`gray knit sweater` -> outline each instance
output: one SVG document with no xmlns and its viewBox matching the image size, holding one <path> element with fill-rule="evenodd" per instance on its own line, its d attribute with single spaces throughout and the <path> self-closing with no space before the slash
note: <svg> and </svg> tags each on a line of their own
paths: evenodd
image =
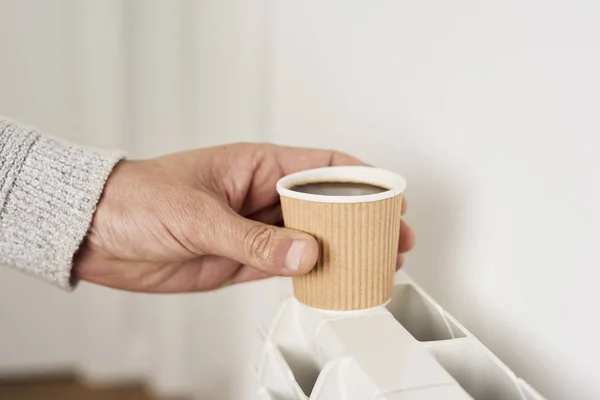
<svg viewBox="0 0 600 400">
<path fill-rule="evenodd" d="M 36 130 L 0 116 L 0 264 L 13 267 L 39 277 L 64 289 L 70 289 L 72 284 L 71 270 L 73 259 L 87 232 L 107 178 L 115 164 L 123 157 L 121 153 L 105 152 L 73 145 L 41 134 Z"/>
</svg>

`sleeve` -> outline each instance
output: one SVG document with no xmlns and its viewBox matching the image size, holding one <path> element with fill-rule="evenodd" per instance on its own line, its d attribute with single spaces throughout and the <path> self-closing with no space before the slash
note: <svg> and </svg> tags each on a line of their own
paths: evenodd
<svg viewBox="0 0 600 400">
<path fill-rule="evenodd" d="M 113 168 L 124 155 L 119 152 L 106 152 L 74 145 L 40 134 L 37 130 L 0 116 L 0 265 L 10 266 L 36 276 L 63 289 L 70 290 L 73 284 L 71 273 L 73 258 L 87 233 L 106 181 Z"/>
</svg>

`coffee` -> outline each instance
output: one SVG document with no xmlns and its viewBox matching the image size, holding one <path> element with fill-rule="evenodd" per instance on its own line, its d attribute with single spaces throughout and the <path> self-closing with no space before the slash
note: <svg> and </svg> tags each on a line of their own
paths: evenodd
<svg viewBox="0 0 600 400">
<path fill-rule="evenodd" d="M 313 182 L 309 183 L 296 185 L 290 188 L 290 190 L 303 193 L 319 195 L 334 196 L 357 196 L 374 194 L 384 192 L 389 189 L 365 183 L 353 182 Z"/>
</svg>

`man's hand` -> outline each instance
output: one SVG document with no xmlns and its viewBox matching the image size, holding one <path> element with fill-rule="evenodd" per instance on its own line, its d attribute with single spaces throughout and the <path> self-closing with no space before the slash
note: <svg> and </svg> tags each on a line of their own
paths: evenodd
<svg viewBox="0 0 600 400">
<path fill-rule="evenodd" d="M 75 260 L 74 273 L 80 279 L 124 290 L 151 292 L 183 292 L 209 290 L 232 284 L 278 275 L 289 276 L 307 273 L 315 265 L 318 255 L 317 241 L 307 233 L 281 227 L 282 215 L 275 183 L 285 175 L 302 170 L 333 165 L 365 165 L 360 161 L 348 155 L 331 151 L 295 148 L 260 144 L 237 144 L 191 151 L 143 161 L 122 161 L 110 176 L 94 217 L 91 229 Z M 414 246 L 414 232 L 402 221 L 399 249 L 398 269 L 404 260 L 402 254 Z"/>
</svg>

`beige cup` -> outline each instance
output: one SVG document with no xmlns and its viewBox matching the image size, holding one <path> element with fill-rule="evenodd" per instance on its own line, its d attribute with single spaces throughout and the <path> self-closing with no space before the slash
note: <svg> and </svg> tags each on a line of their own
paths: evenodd
<svg viewBox="0 0 600 400">
<path fill-rule="evenodd" d="M 402 194 L 407 184 L 402 177 L 392 172 L 370 167 L 356 166 L 336 166 L 303 171 L 283 177 L 276 185 L 280 196 L 285 226 L 312 234 L 319 243 L 319 258 L 314 269 L 306 275 L 293 278 L 294 294 L 297 299 L 308 306 L 330 310 L 354 310 L 376 307 L 384 304 L 392 297 L 400 227 Z M 378 193 L 362 195 L 331 196 L 290 190 L 295 186 L 314 182 L 348 182 L 369 184 L 388 189 Z"/>
</svg>

